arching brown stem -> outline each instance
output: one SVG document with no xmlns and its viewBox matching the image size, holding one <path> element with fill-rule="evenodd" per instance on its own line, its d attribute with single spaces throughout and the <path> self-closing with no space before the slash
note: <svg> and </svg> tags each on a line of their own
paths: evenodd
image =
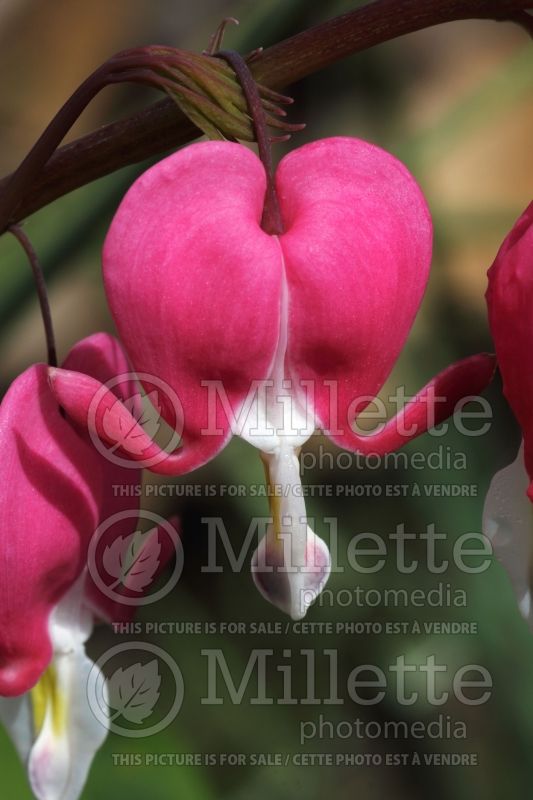
<svg viewBox="0 0 533 800">
<path fill-rule="evenodd" d="M 42 268 L 37 255 L 27 235 L 19 225 L 14 225 L 9 228 L 10 233 L 17 239 L 24 251 L 27 257 L 32 270 L 35 285 L 39 301 L 42 319 L 44 328 L 47 347 L 47 358 L 49 366 L 53 367 L 57 366 L 57 354 L 53 327 L 46 285 Z"/>
</svg>

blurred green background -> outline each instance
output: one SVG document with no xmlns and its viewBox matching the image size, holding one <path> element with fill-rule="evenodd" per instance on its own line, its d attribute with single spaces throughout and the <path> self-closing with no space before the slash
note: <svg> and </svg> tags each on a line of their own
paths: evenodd
<svg viewBox="0 0 533 800">
<path fill-rule="evenodd" d="M 474 635 L 352 635 L 285 634 L 140 636 L 170 652 L 182 670 L 186 694 L 179 717 L 162 733 L 144 740 L 110 736 L 96 759 L 83 799 L 112 796 L 132 800 L 237 798 L 358 797 L 365 800 L 530 797 L 532 780 L 533 708 L 533 640 L 519 617 L 508 580 L 497 562 L 482 574 L 468 575 L 451 566 L 443 575 L 431 575 L 422 565 L 409 576 L 395 570 L 392 534 L 399 523 L 418 535 L 431 523 L 447 536 L 437 553 L 450 559 L 454 542 L 465 532 L 479 531 L 483 499 L 492 474 L 514 458 L 520 435 L 495 382 L 486 394 L 495 415 L 489 432 L 480 438 L 462 436 L 454 429 L 438 439 L 427 435 L 408 446 L 407 452 L 463 454 L 467 469 L 370 468 L 359 465 L 307 469 L 303 483 L 358 486 L 421 485 L 421 497 L 308 498 L 308 512 L 327 539 L 327 517 L 338 518 L 339 564 L 346 566 L 346 545 L 355 534 L 371 530 L 387 542 L 391 554 L 384 570 L 374 574 L 335 573 L 328 584 L 331 599 L 309 610 L 309 622 L 466 621 L 478 624 Z M 383 393 L 401 383 L 413 391 L 453 360 L 491 347 L 484 308 L 485 275 L 506 232 L 529 201 L 533 153 L 531 145 L 533 62 L 526 35 L 514 25 L 472 21 L 452 24 L 414 34 L 347 59 L 289 89 L 296 101 L 289 119 L 308 123 L 285 149 L 319 137 L 342 134 L 368 138 L 401 158 L 418 179 L 432 210 L 436 230 L 433 269 L 426 297 L 406 347 Z M 0 6 L 0 172 L 7 173 L 17 165 L 58 107 L 90 71 L 113 52 L 139 44 L 162 43 L 200 51 L 224 15 L 239 17 L 241 27 L 228 30 L 226 44 L 244 52 L 276 41 L 357 5 L 339 0 L 198 0 L 5 0 Z M 128 185 L 145 166 L 140 164 L 86 187 L 35 215 L 26 225 L 47 272 L 60 358 L 74 342 L 96 330 L 113 330 L 100 281 L 100 248 L 113 211 Z M 138 614 L 143 621 L 286 621 L 256 593 L 249 572 L 201 573 L 208 556 L 205 517 L 221 515 L 236 551 L 244 541 L 251 516 L 269 514 L 265 499 L 217 497 L 159 500 L 147 498 L 143 506 L 163 514 L 178 513 L 182 518 L 185 554 L 184 574 L 172 594 Z M 221 647 L 238 680 L 254 647 L 275 650 L 266 676 L 272 697 L 282 696 L 278 665 L 287 663 L 282 650 L 292 649 L 294 695 L 305 695 L 305 670 L 301 649 L 317 651 L 317 696 L 328 695 L 326 648 L 338 650 L 341 705 L 253 705 L 254 681 L 240 704 L 202 705 L 208 667 L 200 649 Z M 388 669 L 402 653 L 410 664 L 422 664 L 430 654 L 449 668 L 438 686 L 449 689 L 456 668 L 476 663 L 489 670 L 494 684 L 490 701 L 476 708 L 451 700 L 440 708 L 427 704 L 419 674 L 408 686 L 421 690 L 419 700 L 411 706 L 398 704 L 390 688 L 383 702 L 373 706 L 354 705 L 346 696 L 346 676 L 360 663 Z M 0 293 L 3 387 L 32 362 L 43 360 L 45 352 L 38 310 L 27 265 L 13 240 L 0 239 Z M 112 754 L 121 753 L 419 753 L 421 766 L 161 767 L 115 765 Z M 439 715 L 466 723 L 466 739 L 338 738 L 300 742 L 300 723 L 317 721 L 320 714 L 331 722 L 431 721 Z M 262 482 L 262 466 L 253 448 L 235 439 L 215 461 L 179 483 L 252 485 Z M 439 583 L 465 591 L 466 607 L 420 607 L 346 603 L 347 591 L 401 587 L 428 591 Z M 157 99 L 154 93 L 123 87 L 107 90 L 84 114 L 71 135 L 79 135 Z M 30 798 L 23 770 L 7 737 L 0 731 L 3 798 Z M 478 766 L 424 766 L 424 753 L 477 753 Z M 424 486 L 450 483 L 472 486 L 471 496 L 460 498 L 424 497 Z M 101 628 L 90 646 L 94 656 L 129 638 Z M 305 451 L 317 454 L 320 446 L 337 457 L 339 451 L 320 437 L 313 437 Z M 423 558 L 423 540 L 407 541 L 407 558 Z"/>
</svg>

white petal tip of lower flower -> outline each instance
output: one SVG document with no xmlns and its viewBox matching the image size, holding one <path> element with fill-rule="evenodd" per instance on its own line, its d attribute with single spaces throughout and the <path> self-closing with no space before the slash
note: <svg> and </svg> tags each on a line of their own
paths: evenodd
<svg viewBox="0 0 533 800">
<path fill-rule="evenodd" d="M 524 465 L 523 454 L 523 446 L 521 446 L 515 461 L 495 474 L 491 482 L 485 501 L 483 513 L 483 533 L 491 542 L 494 554 L 507 572 L 514 590 L 520 612 L 533 632 L 533 619 L 531 603 L 531 570 L 532 554 L 531 535 L 533 524 L 532 505 L 527 493 L 530 481 Z"/>
<path fill-rule="evenodd" d="M 106 738 L 107 730 L 95 714 L 88 692 L 88 680 L 93 671 L 100 676 L 103 683 L 103 701 L 108 697 L 104 678 L 99 669 L 86 655 L 84 645 L 91 632 L 93 621 L 83 602 L 86 572 L 83 572 L 53 611 L 49 622 L 50 636 L 54 657 L 33 688 L 18 697 L 0 698 L 0 719 L 6 727 L 27 769 L 29 781 L 35 800 L 80 800 L 94 756 Z"/>
<path fill-rule="evenodd" d="M 281 541 L 274 536 L 271 529 L 261 541 L 252 558 L 251 566 L 253 579 L 258 590 L 267 600 L 296 621 L 304 618 L 309 608 L 321 593 L 328 580 L 331 570 L 330 554 L 326 544 L 308 528 L 305 555 L 305 564 L 298 566 L 291 564 L 290 549 L 290 540 Z"/>
<path fill-rule="evenodd" d="M 531 628 L 533 627 L 533 623 L 531 619 L 531 594 L 528 590 L 519 603 L 519 608 L 522 615 L 529 623 Z"/>
</svg>

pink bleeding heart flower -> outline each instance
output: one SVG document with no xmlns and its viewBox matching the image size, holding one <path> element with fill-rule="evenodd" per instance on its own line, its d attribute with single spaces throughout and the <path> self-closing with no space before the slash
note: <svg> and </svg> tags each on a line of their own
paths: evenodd
<svg viewBox="0 0 533 800">
<path fill-rule="evenodd" d="M 495 553 L 510 576 L 521 612 L 533 631 L 532 582 L 532 549 L 533 454 L 533 206 L 532 202 L 517 221 L 502 245 L 488 273 L 487 299 L 489 322 L 503 384 L 503 392 L 522 430 L 523 439 L 515 462 L 494 475 L 486 497 L 483 516 L 483 530 L 492 542 Z"/>
<path fill-rule="evenodd" d="M 47 365 L 37 363 L 15 380 L 0 405 L 0 436 L 2 485 L 6 488 L 0 499 L 0 715 L 28 769 L 32 789 L 38 800 L 75 800 L 81 793 L 93 756 L 108 733 L 89 708 L 87 697 L 87 679 L 91 669 L 96 669 L 83 648 L 97 618 L 120 621 L 129 618 L 135 609 L 105 591 L 105 582 L 95 583 L 95 575 L 87 570 L 87 553 L 92 538 L 101 523 L 111 515 L 133 508 L 134 497 L 113 496 L 113 485 L 140 486 L 141 470 L 120 468 L 106 460 L 92 445 L 85 430 L 78 430 L 70 419 L 62 414 L 49 385 Z M 128 370 L 128 362 L 117 341 L 106 334 L 97 334 L 78 343 L 68 355 L 64 366 L 89 373 L 102 382 Z M 100 553 L 131 531 L 136 521 L 131 515 L 109 531 Z M 165 543 L 161 567 L 171 554 Z M 159 535 L 156 531 L 151 539 L 153 547 Z M 98 565 L 99 577 L 106 572 Z"/>
<path fill-rule="evenodd" d="M 308 528 L 299 473 L 298 450 L 319 426 L 337 444 L 350 450 L 381 453 L 396 449 L 451 414 L 459 397 L 480 392 L 493 376 L 493 358 L 480 354 L 452 366 L 436 377 L 392 420 L 369 437 L 355 433 L 352 424 L 380 389 L 398 357 L 413 322 L 426 285 L 431 258 L 432 228 L 427 205 L 413 177 L 393 156 L 366 142 L 349 138 L 333 138 L 312 143 L 290 153 L 280 162 L 275 179 L 285 232 L 270 236 L 261 227 L 266 181 L 263 165 L 251 151 L 239 144 L 210 142 L 189 146 L 152 167 L 132 185 L 114 217 L 104 248 L 104 277 L 107 295 L 120 334 L 136 371 L 158 376 L 180 396 L 182 448 L 150 468 L 158 472 L 181 475 L 213 459 L 235 432 L 261 450 L 269 482 L 280 489 L 271 506 L 273 522 L 252 560 L 255 582 L 266 597 L 295 618 L 302 618 L 310 601 L 325 586 L 331 561 L 326 545 Z M 83 424 L 88 424 L 88 409 L 98 385 L 71 372 L 54 371 L 51 384 L 62 405 Z M 111 444 L 135 422 L 108 396 L 92 423 L 100 437 Z M 157 461 L 157 446 L 145 436 L 143 457 Z M 162 404 L 162 415 L 173 426 L 173 410 Z"/>
</svg>

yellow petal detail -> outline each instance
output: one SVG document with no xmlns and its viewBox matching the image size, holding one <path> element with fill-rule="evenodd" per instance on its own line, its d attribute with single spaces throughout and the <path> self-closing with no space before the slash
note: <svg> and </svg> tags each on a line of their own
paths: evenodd
<svg viewBox="0 0 533 800">
<path fill-rule="evenodd" d="M 44 725 L 47 715 L 51 716 L 52 729 L 55 735 L 59 737 L 63 734 L 66 724 L 66 707 L 65 698 L 58 684 L 57 675 L 54 665 L 50 665 L 44 673 L 39 681 L 31 691 L 31 696 L 35 736 L 38 736 Z"/>
</svg>

